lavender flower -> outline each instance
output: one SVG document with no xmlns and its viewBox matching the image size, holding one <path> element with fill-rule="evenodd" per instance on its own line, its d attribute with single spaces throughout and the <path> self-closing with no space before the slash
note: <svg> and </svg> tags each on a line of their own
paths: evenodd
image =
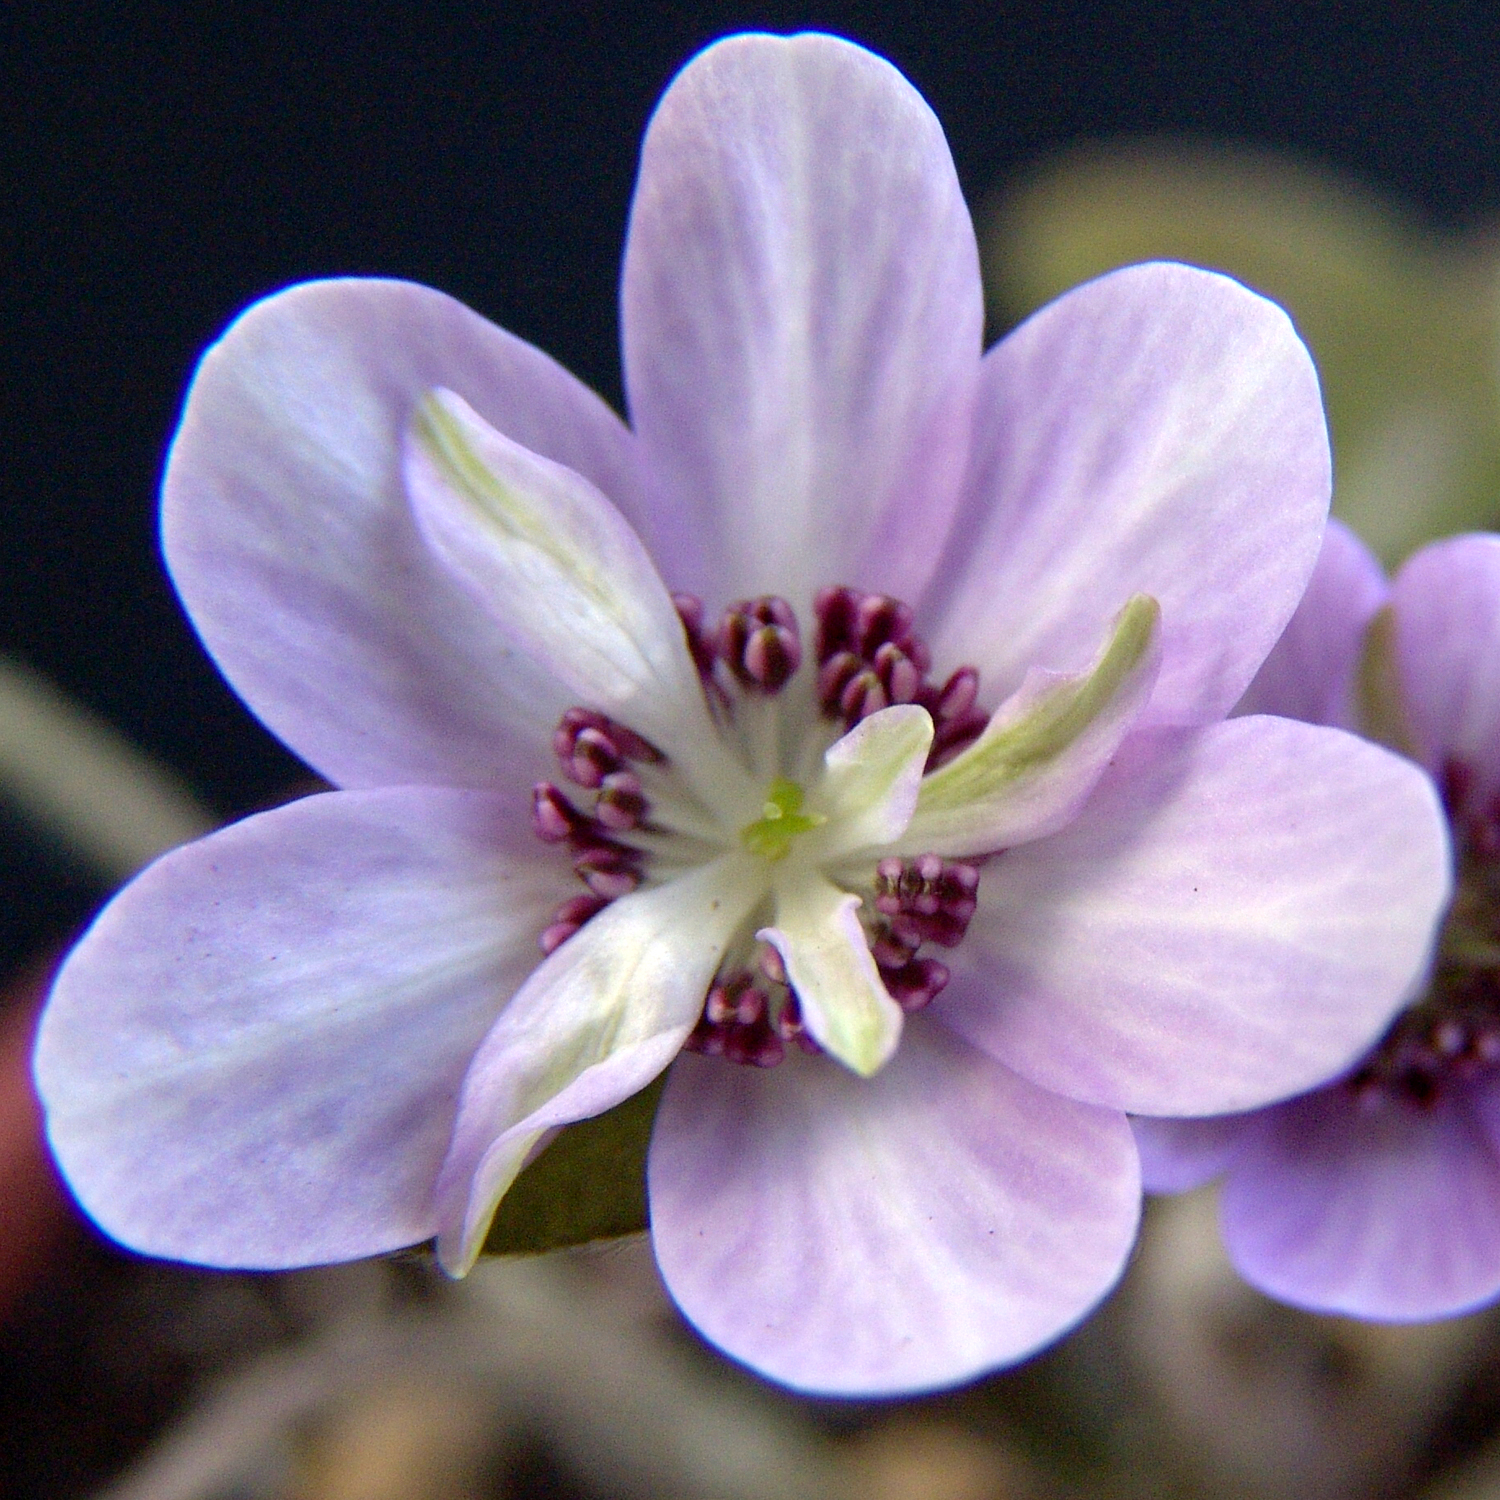
<svg viewBox="0 0 1500 1500">
<path fill-rule="evenodd" d="M 1408 993 L 1449 887 L 1440 813 L 1422 773 L 1354 737 L 1276 719 L 1221 722 L 1288 621 L 1315 562 L 1330 480 L 1312 365 L 1282 312 L 1225 278 L 1169 264 L 1132 268 L 1076 290 L 983 357 L 976 244 L 939 125 L 891 66 L 842 40 L 731 37 L 694 59 L 661 101 L 645 141 L 622 278 L 628 427 L 545 356 L 433 291 L 387 281 L 296 286 L 248 310 L 202 361 L 168 462 L 162 523 L 172 576 L 210 652 L 249 705 L 338 790 L 252 818 L 164 857 L 114 899 L 64 966 L 42 1028 L 36 1065 L 55 1149 L 81 1201 L 109 1232 L 143 1251 L 223 1266 L 280 1267 L 371 1255 L 433 1237 L 450 1272 L 472 1264 L 501 1195 L 554 1128 L 609 1109 L 671 1066 L 647 1164 L 652 1238 L 670 1292 L 706 1337 L 771 1377 L 808 1390 L 874 1394 L 941 1386 L 1025 1355 L 1078 1319 L 1115 1281 L 1138 1223 L 1138 1160 L 1125 1113 L 1241 1110 L 1326 1079 L 1367 1046 Z"/>
<path fill-rule="evenodd" d="M 1500 537 L 1469 534 L 1429 545 L 1408 559 L 1389 588 L 1377 563 L 1348 531 L 1331 522 L 1310 591 L 1247 696 L 1248 705 L 1358 728 L 1406 748 L 1437 779 L 1451 820 L 1458 883 L 1424 986 L 1375 1047 L 1338 1081 L 1294 1100 L 1245 1115 L 1198 1121 L 1137 1120 L 1148 1187 L 1179 1191 L 1227 1172 L 1221 1208 L 1225 1239 L 1234 1263 L 1248 1280 L 1278 1298 L 1313 1309 L 1384 1319 L 1422 1319 L 1462 1312 L 1500 1295 Z"/>
</svg>

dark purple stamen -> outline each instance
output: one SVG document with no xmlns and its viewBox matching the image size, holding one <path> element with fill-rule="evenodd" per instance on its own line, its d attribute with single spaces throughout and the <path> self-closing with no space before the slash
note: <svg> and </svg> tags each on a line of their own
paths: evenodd
<svg viewBox="0 0 1500 1500">
<path fill-rule="evenodd" d="M 1450 759 L 1444 764 L 1440 777 L 1440 788 L 1456 837 L 1464 852 L 1488 860 L 1500 860 L 1500 798 L 1492 798 L 1488 804 L 1481 803 L 1477 791 L 1477 777 L 1472 767 L 1464 762 Z"/>
<path fill-rule="evenodd" d="M 591 802 L 546 781 L 533 790 L 533 827 L 543 842 L 568 845 L 586 892 L 560 904 L 539 941 L 550 955 L 611 902 L 637 889 L 644 878 L 644 853 L 620 837 L 649 824 L 650 805 L 639 767 L 663 763 L 663 753 L 635 732 L 602 714 L 580 707 L 567 710 L 554 734 L 554 748 L 567 780 L 593 796 Z M 816 597 L 816 697 L 824 712 L 848 729 L 892 704 L 918 704 L 932 716 L 935 731 L 926 769 L 938 767 L 968 746 L 984 729 L 988 718 L 978 707 L 978 671 L 962 665 L 940 684 L 928 680 L 932 654 L 913 630 L 913 612 L 893 597 L 830 587 Z M 905 1012 L 930 1004 L 951 977 L 945 964 L 918 952 L 924 945 L 957 946 L 975 912 L 979 861 L 957 862 L 930 855 L 881 860 L 865 922 L 872 953 L 886 990 Z M 803 657 L 798 622 L 787 601 L 771 596 L 735 602 L 710 630 L 701 599 L 685 594 L 672 596 L 689 649 L 713 708 L 733 719 L 740 694 L 777 694 L 795 677 Z M 761 1068 L 778 1064 L 792 1045 L 812 1054 L 822 1050 L 806 1030 L 799 1001 L 778 951 L 762 946 L 752 968 L 725 969 L 709 990 L 698 1022 L 684 1045 L 689 1049 Z"/>
<path fill-rule="evenodd" d="M 535 785 L 533 792 L 533 830 L 542 842 L 557 843 L 582 836 L 588 828 L 588 818 L 575 807 L 565 793 L 551 783 L 543 782 Z"/>
<path fill-rule="evenodd" d="M 891 704 L 905 704 L 914 702 L 916 694 L 923 684 L 923 674 L 914 661 L 898 646 L 891 642 L 886 642 L 877 649 L 872 659 L 872 668 Z"/>
<path fill-rule="evenodd" d="M 590 894 L 576 896 L 561 904 L 552 915 L 551 921 L 541 934 L 539 944 L 544 954 L 549 955 L 576 933 L 584 924 L 610 903 L 607 899 Z"/>
<path fill-rule="evenodd" d="M 924 942 L 952 948 L 962 940 L 976 908 L 979 871 L 974 863 L 945 860 L 932 853 L 910 859 L 887 857 L 877 865 L 873 906 L 882 919 L 871 931 L 871 951 L 888 992 L 907 1012 L 927 1005 L 949 981 L 949 969 L 935 960 L 915 956 Z"/>
<path fill-rule="evenodd" d="M 559 906 L 539 940 L 544 953 L 550 954 L 613 900 L 638 888 L 642 878 L 642 852 L 612 837 L 639 828 L 649 815 L 649 801 L 632 764 L 662 764 L 666 758 L 654 745 L 624 725 L 592 710 L 571 707 L 561 718 L 552 743 L 565 775 L 577 786 L 596 794 L 587 811 L 556 785 L 542 781 L 533 788 L 533 830 L 542 842 L 568 845 L 575 855 L 573 870 L 588 888 L 589 895 L 573 897 Z"/>
<path fill-rule="evenodd" d="M 709 992 L 699 1021 L 684 1044 L 687 1049 L 748 1065 L 770 1067 L 780 1062 L 785 1054 L 784 1042 L 775 1029 L 770 996 L 756 984 L 755 978 L 747 969 L 718 979 Z"/>
<path fill-rule="evenodd" d="M 973 666 L 961 666 L 940 686 L 927 681 L 932 656 L 925 643 L 912 632 L 913 616 L 909 607 L 889 597 L 840 587 L 822 590 L 816 598 L 817 697 L 824 712 L 850 728 L 869 715 L 894 704 L 914 703 L 926 709 L 934 720 L 934 738 L 926 769 L 934 770 L 972 744 L 989 720 L 976 706 L 978 675 Z"/>
<path fill-rule="evenodd" d="M 935 769 L 958 755 L 977 739 L 988 724 L 989 716 L 975 705 L 978 681 L 977 670 L 966 666 L 956 670 L 942 687 L 934 692 L 932 701 L 925 701 L 920 694 L 918 699 L 933 717 L 935 730 L 927 765 L 928 770 Z"/>
<path fill-rule="evenodd" d="M 892 930 L 900 934 L 909 933 L 920 942 L 931 941 L 952 947 L 961 940 L 975 910 L 979 870 L 973 863 L 946 860 L 928 853 L 908 861 L 889 856 L 877 865 L 874 906 L 878 912 L 892 920 Z"/>
<path fill-rule="evenodd" d="M 859 670 L 848 682 L 839 697 L 837 706 L 840 714 L 851 726 L 891 705 L 886 693 L 876 673 L 868 669 Z"/>
<path fill-rule="evenodd" d="M 635 732 L 599 713 L 575 706 L 565 712 L 553 736 L 553 748 L 566 776 L 578 785 L 592 790 L 602 786 L 605 777 L 624 768 L 627 762 L 659 764 L 666 759 L 660 750 Z"/>
<path fill-rule="evenodd" d="M 763 946 L 758 953 L 758 964 L 765 978 L 775 984 L 784 986 L 788 983 L 785 963 L 779 951 L 773 947 Z"/>
<path fill-rule="evenodd" d="M 1500 987 L 1493 973 L 1459 975 L 1441 965 L 1427 996 L 1399 1017 L 1375 1050 L 1345 1082 L 1361 1100 L 1372 1104 L 1394 1097 L 1421 1106 L 1433 1105 L 1447 1088 L 1493 1070 L 1500 1061 Z"/>
<path fill-rule="evenodd" d="M 616 833 L 629 831 L 637 827 L 649 808 L 639 777 L 626 769 L 606 775 L 601 785 L 594 809 L 594 817 L 602 826 Z"/>
<path fill-rule="evenodd" d="M 640 856 L 638 851 L 609 843 L 601 843 L 585 850 L 574 862 L 574 871 L 595 895 L 612 901 L 638 888 L 641 879 Z"/>
<path fill-rule="evenodd" d="M 750 1066 L 771 1067 L 783 1061 L 788 1046 L 793 1045 L 810 1054 L 822 1051 L 805 1030 L 798 998 L 785 984 L 785 969 L 774 950 L 763 950 L 759 958 L 759 974 L 745 968 L 720 975 L 709 992 L 700 1019 L 684 1044 L 686 1049 Z"/>
<path fill-rule="evenodd" d="M 711 679 L 716 655 L 712 633 L 705 628 L 705 610 L 702 600 L 693 595 L 680 593 L 672 595 L 672 601 L 682 624 L 690 653 L 703 679 Z"/>
<path fill-rule="evenodd" d="M 789 603 L 777 597 L 770 596 L 737 602 L 724 611 L 714 637 L 714 653 L 741 687 L 769 694 L 779 692 L 791 679 L 802 661 L 799 625 Z"/>
<path fill-rule="evenodd" d="M 896 970 L 882 970 L 882 980 L 888 992 L 903 1010 L 909 1013 L 924 1008 L 946 985 L 950 977 L 949 969 L 937 960 L 919 958 L 911 960 Z"/>
</svg>

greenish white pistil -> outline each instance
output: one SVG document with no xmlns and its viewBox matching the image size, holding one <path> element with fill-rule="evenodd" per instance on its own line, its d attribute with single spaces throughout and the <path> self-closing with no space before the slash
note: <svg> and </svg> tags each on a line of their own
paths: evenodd
<svg viewBox="0 0 1500 1500">
<path fill-rule="evenodd" d="M 783 777 L 776 777 L 768 788 L 761 816 L 740 830 L 740 840 L 746 849 L 769 861 L 781 860 L 789 853 L 795 836 L 823 826 L 828 820 L 826 814 L 801 812 L 806 796 L 800 784 Z"/>
</svg>

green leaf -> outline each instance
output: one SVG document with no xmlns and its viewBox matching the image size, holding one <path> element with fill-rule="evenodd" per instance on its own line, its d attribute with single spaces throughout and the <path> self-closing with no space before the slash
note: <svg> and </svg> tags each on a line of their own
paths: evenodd
<svg viewBox="0 0 1500 1500">
<path fill-rule="evenodd" d="M 491 1255 L 536 1253 L 639 1232 L 648 1228 L 644 1164 L 653 1120 L 666 1075 L 605 1114 L 565 1127 L 545 1150 L 525 1168 L 501 1202 L 481 1253 Z"/>
</svg>

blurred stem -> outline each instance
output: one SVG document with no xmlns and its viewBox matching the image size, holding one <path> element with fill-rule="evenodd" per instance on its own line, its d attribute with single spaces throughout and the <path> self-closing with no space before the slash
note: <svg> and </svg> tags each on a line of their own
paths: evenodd
<svg viewBox="0 0 1500 1500">
<path fill-rule="evenodd" d="M 216 822 L 184 786 L 115 731 L 36 673 L 0 656 L 0 793 L 33 824 L 65 845 L 108 884 L 118 884 L 163 851 L 209 832 Z"/>
</svg>

